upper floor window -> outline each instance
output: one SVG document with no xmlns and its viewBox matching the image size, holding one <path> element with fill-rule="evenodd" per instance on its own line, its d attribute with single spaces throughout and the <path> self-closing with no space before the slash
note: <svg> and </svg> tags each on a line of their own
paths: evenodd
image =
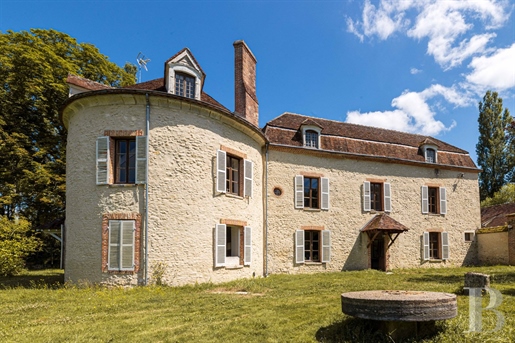
<svg viewBox="0 0 515 343">
<path fill-rule="evenodd" d="M 217 172 L 216 181 L 216 188 L 217 192 L 225 193 L 245 197 L 252 197 L 253 179 L 253 162 L 242 157 L 242 156 L 233 150 L 234 154 L 230 154 L 223 150 L 217 150 L 216 163 Z"/>
<path fill-rule="evenodd" d="M 426 162 L 431 163 L 436 163 L 436 150 L 432 148 L 427 148 L 425 151 L 425 156 Z"/>
<path fill-rule="evenodd" d="M 304 208 L 312 208 L 319 209 L 319 178 L 304 177 Z"/>
<path fill-rule="evenodd" d="M 189 98 L 195 98 L 195 77 L 188 75 L 188 74 L 176 72 L 175 77 L 175 94 Z"/>
<path fill-rule="evenodd" d="M 325 177 L 309 176 L 297 175 L 295 178 L 295 207 L 300 209 L 305 208 L 329 210 L 329 179 Z"/>
<path fill-rule="evenodd" d="M 446 193 L 446 188 L 442 187 L 434 186 L 423 186 L 421 191 L 422 195 L 422 213 L 427 214 L 427 213 L 434 214 L 446 214 L 447 210 Z"/>
<path fill-rule="evenodd" d="M 372 211 L 380 211 L 391 212 L 391 190 L 390 183 L 382 182 L 372 182 L 366 181 L 363 185 L 363 208 L 365 212 Z"/>
<path fill-rule="evenodd" d="M 305 133 L 305 141 L 304 145 L 307 147 L 319 148 L 318 147 L 319 136 L 318 132 L 317 132 L 313 130 L 306 130 Z"/>
<path fill-rule="evenodd" d="M 116 139 L 115 154 L 116 157 L 115 162 L 115 168 L 116 172 L 115 177 L 115 183 L 126 184 L 124 183 L 135 184 L 136 160 L 136 142 L 135 138 L 132 139 Z"/>
<path fill-rule="evenodd" d="M 241 169 L 242 159 L 231 155 L 227 155 L 226 168 L 226 192 L 237 195 L 241 195 L 240 192 L 241 187 L 240 186 L 240 180 L 242 179 L 240 175 Z"/>
</svg>

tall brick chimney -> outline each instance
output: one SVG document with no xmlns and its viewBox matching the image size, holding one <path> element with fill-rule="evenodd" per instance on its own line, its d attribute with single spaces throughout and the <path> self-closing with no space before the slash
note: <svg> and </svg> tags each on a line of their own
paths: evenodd
<svg viewBox="0 0 515 343">
<path fill-rule="evenodd" d="M 238 40 L 233 43 L 235 51 L 235 113 L 248 121 L 258 127 L 258 102 L 256 94 L 256 66 L 257 60 L 244 41 Z"/>
</svg>

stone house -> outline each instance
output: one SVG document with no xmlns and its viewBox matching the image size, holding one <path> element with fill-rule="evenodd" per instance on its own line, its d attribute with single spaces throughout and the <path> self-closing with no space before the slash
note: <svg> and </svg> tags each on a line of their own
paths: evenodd
<svg viewBox="0 0 515 343">
<path fill-rule="evenodd" d="M 131 285 L 151 283 L 157 279 L 172 286 L 200 282 L 219 282 L 274 273 L 305 273 L 373 268 L 383 270 L 406 267 L 438 267 L 474 263 L 477 251 L 468 234 L 480 226 L 478 170 L 466 151 L 431 137 L 344 123 L 287 112 L 267 123 L 263 129 L 258 128 L 258 102 L 256 94 L 256 59 L 243 40 L 235 44 L 235 112 L 230 111 L 203 91 L 205 74 L 189 49 L 184 49 L 164 62 L 164 77 L 125 88 L 109 88 L 75 76 L 69 76 L 70 96 L 60 112 L 68 132 L 67 153 L 66 263 L 65 278 L 72 281 L 86 280 L 96 283 Z"/>
</svg>

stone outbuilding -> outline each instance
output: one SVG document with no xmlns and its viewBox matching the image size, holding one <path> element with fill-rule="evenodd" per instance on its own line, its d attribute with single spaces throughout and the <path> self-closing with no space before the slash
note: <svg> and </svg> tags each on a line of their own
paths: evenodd
<svg viewBox="0 0 515 343">
<path fill-rule="evenodd" d="M 515 203 L 505 203 L 507 204 L 492 205 L 481 209 L 481 228 L 477 232 L 478 256 L 478 262 L 483 265 L 515 265 Z"/>
</svg>

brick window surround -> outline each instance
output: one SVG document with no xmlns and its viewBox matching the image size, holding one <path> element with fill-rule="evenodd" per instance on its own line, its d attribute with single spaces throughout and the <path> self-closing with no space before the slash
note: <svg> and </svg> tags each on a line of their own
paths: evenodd
<svg viewBox="0 0 515 343">
<path fill-rule="evenodd" d="M 104 136 L 110 137 L 109 142 L 109 154 L 110 158 L 109 165 L 109 184 L 115 184 L 115 174 L 116 168 L 115 170 L 116 143 L 116 139 L 121 138 L 130 138 L 138 136 L 143 136 L 143 130 L 104 130 Z"/>
</svg>

